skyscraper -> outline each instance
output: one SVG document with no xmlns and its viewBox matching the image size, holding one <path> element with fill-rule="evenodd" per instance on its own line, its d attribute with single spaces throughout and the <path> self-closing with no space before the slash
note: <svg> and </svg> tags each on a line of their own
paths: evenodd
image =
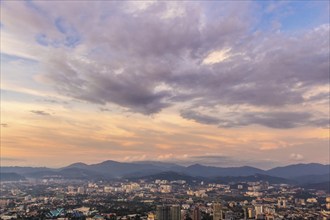
<svg viewBox="0 0 330 220">
<path fill-rule="evenodd" d="M 201 215 L 199 207 L 195 207 L 195 209 L 193 211 L 193 220 L 201 220 Z"/>
<path fill-rule="evenodd" d="M 329 196 L 327 197 L 326 198 L 326 209 L 330 211 L 330 196 Z"/>
<path fill-rule="evenodd" d="M 181 210 L 180 205 L 173 205 L 170 209 L 170 214 L 171 220 L 181 220 Z"/>
<path fill-rule="evenodd" d="M 158 204 L 156 213 L 157 219 L 158 220 L 171 220 L 170 215 L 170 208 L 169 206 L 159 205 Z"/>
<path fill-rule="evenodd" d="M 158 205 L 157 207 L 156 214 L 157 220 L 181 220 L 181 210 L 180 205 L 175 205 L 171 206 L 167 205 Z"/>
<path fill-rule="evenodd" d="M 222 217 L 222 207 L 220 203 L 218 202 L 217 202 L 213 204 L 213 220 L 220 220 L 224 219 Z"/>
<path fill-rule="evenodd" d="M 280 197 L 278 200 L 278 208 L 286 208 L 286 202 L 287 202 L 285 198 L 284 197 Z"/>
</svg>

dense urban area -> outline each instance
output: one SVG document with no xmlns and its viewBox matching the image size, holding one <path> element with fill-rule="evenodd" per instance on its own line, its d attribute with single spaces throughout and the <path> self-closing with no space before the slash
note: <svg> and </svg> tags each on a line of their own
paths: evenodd
<svg viewBox="0 0 330 220">
<path fill-rule="evenodd" d="M 140 219 L 177 220 L 181 219 L 206 220 L 211 219 L 215 220 L 224 219 L 264 219 L 268 220 L 283 219 L 330 219 L 330 197 L 325 190 L 306 189 L 288 184 L 271 184 L 267 181 L 243 182 L 234 182 L 223 184 L 193 180 L 167 180 L 170 178 L 156 179 L 137 179 L 133 180 L 125 179 L 106 181 L 67 180 L 51 176 L 49 178 L 18 181 L 1 181 L 1 198 L 0 203 L 1 219 L 108 219 Z"/>
</svg>

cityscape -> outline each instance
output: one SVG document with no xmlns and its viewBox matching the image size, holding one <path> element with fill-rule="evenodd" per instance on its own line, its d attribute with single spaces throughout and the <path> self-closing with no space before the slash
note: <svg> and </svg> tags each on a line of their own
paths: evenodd
<svg viewBox="0 0 330 220">
<path fill-rule="evenodd" d="M 249 220 L 330 220 L 330 0 L 186 0 L 0 0 L 0 220 Z"/>
<path fill-rule="evenodd" d="M 2 167 L 2 171 L 15 171 L 20 173 L 2 173 L 0 205 L 1 209 L 0 219 L 119 219 L 174 220 L 186 219 L 199 220 L 212 220 L 259 219 L 269 220 L 282 219 L 320 219 L 325 220 L 330 218 L 330 204 L 329 165 L 313 164 L 299 164 L 276 168 L 264 172 L 274 175 L 258 174 L 248 175 L 250 171 L 246 167 L 228 168 L 213 168 L 219 170 L 219 174 L 229 171 L 237 176 L 214 176 L 209 173 L 193 176 L 194 169 L 206 168 L 211 170 L 212 168 L 199 165 L 184 167 L 173 164 L 145 163 L 121 163 L 113 161 L 105 161 L 98 164 L 88 165 L 81 163 L 76 163 L 60 169 L 21 167 Z M 92 168 L 94 165 L 100 171 L 105 168 L 109 168 L 109 172 L 103 172 L 103 174 L 111 173 L 110 169 L 115 170 L 121 170 L 122 177 L 108 178 L 104 175 L 96 176 Z M 163 171 L 151 171 L 140 165 L 156 166 Z M 291 172 L 296 172 L 298 176 L 293 179 L 287 179 L 282 176 L 293 176 Z M 139 174 L 130 166 L 139 167 Z M 319 183 L 323 178 L 326 182 Z M 127 166 L 127 170 L 122 169 Z"/>
</svg>

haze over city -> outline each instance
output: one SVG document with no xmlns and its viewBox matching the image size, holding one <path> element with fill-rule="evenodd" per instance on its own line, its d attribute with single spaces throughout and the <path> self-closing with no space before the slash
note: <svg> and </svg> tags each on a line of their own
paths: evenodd
<svg viewBox="0 0 330 220">
<path fill-rule="evenodd" d="M 218 1 L 214 2 L 114 1 L 1 1 L 1 11 L 1 166 L 35 166 L 62 167 L 78 161 L 91 164 L 109 160 L 125 162 L 140 161 L 166 161 L 186 165 L 197 163 L 206 165 L 224 167 L 248 165 L 265 169 L 283 165 L 301 163 L 316 163 L 329 164 L 329 30 L 329 1 Z"/>
</svg>

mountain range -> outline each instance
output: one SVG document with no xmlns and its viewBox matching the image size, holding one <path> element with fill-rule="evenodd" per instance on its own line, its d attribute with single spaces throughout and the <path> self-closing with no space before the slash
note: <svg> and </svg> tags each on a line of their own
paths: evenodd
<svg viewBox="0 0 330 220">
<path fill-rule="evenodd" d="M 0 167 L 0 181 L 30 178 L 48 178 L 56 176 L 61 178 L 70 179 L 103 179 L 134 178 L 154 178 L 158 177 L 167 178 L 171 180 L 177 179 L 196 180 L 210 180 L 225 179 L 229 181 L 248 180 L 267 180 L 276 183 L 281 182 L 283 183 L 288 182 L 300 184 L 314 184 L 330 182 L 330 165 L 325 165 L 316 163 L 304 164 L 297 164 L 264 170 L 248 166 L 236 167 L 218 167 L 206 166 L 199 164 L 195 164 L 187 167 L 178 165 L 174 163 L 169 163 L 154 161 L 143 161 L 127 163 L 108 160 L 103 162 L 89 165 L 84 163 L 75 163 L 65 167 L 56 169 L 44 167 Z"/>
</svg>

